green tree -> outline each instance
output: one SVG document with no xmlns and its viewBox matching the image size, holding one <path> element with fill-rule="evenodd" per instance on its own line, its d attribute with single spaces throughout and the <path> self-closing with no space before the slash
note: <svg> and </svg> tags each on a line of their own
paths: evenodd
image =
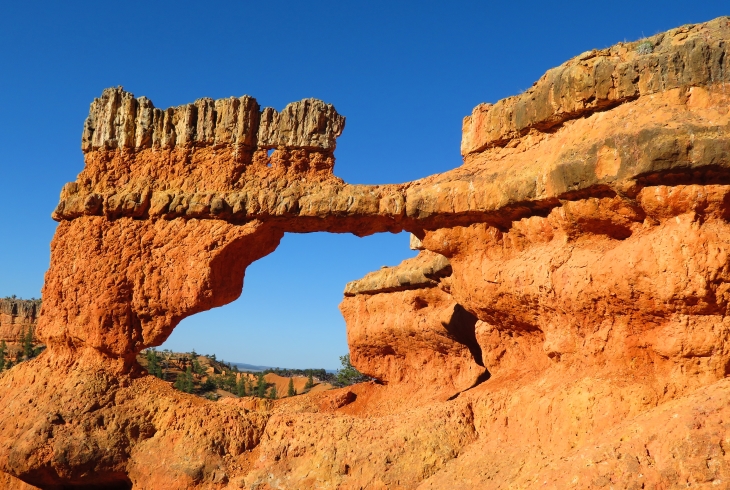
<svg viewBox="0 0 730 490">
<path fill-rule="evenodd" d="M 198 360 L 197 356 L 193 356 L 192 364 L 193 370 L 196 374 L 201 375 L 205 374 L 205 370 Z"/>
<path fill-rule="evenodd" d="M 255 393 L 257 397 L 264 398 L 266 397 L 267 384 L 264 378 L 264 373 L 259 373 L 257 378 L 257 382 L 255 388 Z"/>
<path fill-rule="evenodd" d="M 39 350 L 35 349 L 33 345 L 34 335 L 34 330 L 32 326 L 29 326 L 27 332 L 24 330 L 21 338 L 23 354 L 26 360 L 28 360 L 36 356 L 39 352 Z"/>
<path fill-rule="evenodd" d="M 26 331 L 24 327 L 19 334 L 18 342 L 20 345 L 21 349 L 24 353 L 25 348 L 26 336 Z"/>
<path fill-rule="evenodd" d="M 366 381 L 368 378 L 354 368 L 350 361 L 350 354 L 343 355 L 345 356 L 340 356 L 341 368 L 337 373 L 337 384 L 341 386 L 346 386 L 361 382 Z"/>
<path fill-rule="evenodd" d="M 241 375 L 236 385 L 236 395 L 240 397 L 245 397 L 247 392 L 246 387 L 246 376 L 242 375 Z"/>
<path fill-rule="evenodd" d="M 293 378 L 291 378 L 289 380 L 287 396 L 291 397 L 296 395 L 296 391 L 294 387 Z"/>
<path fill-rule="evenodd" d="M 183 372 L 178 375 L 173 385 L 174 388 L 180 391 L 185 391 L 184 389 L 185 381 L 184 383 L 185 372 Z"/>
<path fill-rule="evenodd" d="M 235 373 L 231 371 L 226 375 L 225 382 L 226 390 L 233 393 L 237 388 L 237 384 L 236 375 Z"/>
<path fill-rule="evenodd" d="M 312 387 L 313 389 L 314 383 L 313 376 L 311 372 L 309 372 L 307 381 L 304 387 L 304 390 L 305 392 L 311 390 Z"/>
<path fill-rule="evenodd" d="M 278 397 L 278 395 L 276 385 L 272 385 L 272 386 L 269 391 L 269 398 L 273 400 L 277 399 Z"/>
<path fill-rule="evenodd" d="M 216 389 L 217 387 L 212 375 L 208 375 L 210 376 L 207 376 L 205 381 L 201 387 L 202 391 L 212 391 Z"/>
<path fill-rule="evenodd" d="M 151 348 L 146 350 L 147 369 L 150 374 L 159 378 L 164 379 L 159 357 L 155 349 Z"/>
<path fill-rule="evenodd" d="M 191 368 L 189 365 L 186 370 L 178 376 L 174 384 L 174 387 L 179 390 L 188 393 L 192 393 L 194 389 L 193 377 Z"/>
<path fill-rule="evenodd" d="M 7 347 L 6 343 L 4 340 L 0 341 L 0 371 L 4 370 L 6 366 L 6 357 Z"/>
<path fill-rule="evenodd" d="M 157 357 L 160 368 L 160 378 L 166 381 L 167 377 L 169 364 L 169 360 L 171 356 L 172 352 L 168 349 L 163 349 L 162 354 L 158 354 Z"/>
</svg>

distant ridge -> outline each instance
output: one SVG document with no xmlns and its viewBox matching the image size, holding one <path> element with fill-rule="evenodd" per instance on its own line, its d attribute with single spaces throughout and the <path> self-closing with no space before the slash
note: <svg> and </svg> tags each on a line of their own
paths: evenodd
<svg viewBox="0 0 730 490">
<path fill-rule="evenodd" d="M 264 371 L 268 369 L 273 369 L 273 367 L 267 366 L 258 366 L 245 363 L 239 363 L 231 362 L 230 365 L 235 366 L 240 370 L 250 371 L 254 371 L 258 372 L 260 371 Z"/>
<path fill-rule="evenodd" d="M 268 366 L 260 366 L 243 363 L 231 362 L 227 364 L 229 364 L 232 366 L 236 366 L 239 370 L 256 372 L 260 372 L 268 370 L 279 369 L 283 368 Z M 325 369 L 325 372 L 332 374 L 336 373 L 338 371 L 335 369 Z"/>
</svg>

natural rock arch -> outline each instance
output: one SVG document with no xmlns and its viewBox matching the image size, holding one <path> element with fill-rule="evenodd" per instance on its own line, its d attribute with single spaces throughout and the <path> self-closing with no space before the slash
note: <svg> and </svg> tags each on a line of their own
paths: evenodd
<svg viewBox="0 0 730 490">
<path fill-rule="evenodd" d="M 282 110 L 260 109 L 253 98 L 204 100 L 164 111 L 119 89 L 108 89 L 93 104 L 83 132 L 84 171 L 62 191 L 37 334 L 49 347 L 39 358 L 14 368 L 0 379 L 0 470 L 45 487 L 112 485 L 145 488 L 265 484 L 272 474 L 309 488 L 321 481 L 354 486 L 446 486 L 465 475 L 487 488 L 498 475 L 514 486 L 529 486 L 539 479 L 564 488 L 573 477 L 598 485 L 603 477 L 627 488 L 634 471 L 651 484 L 667 484 L 667 478 L 701 478 L 672 460 L 715 461 L 702 482 L 728 479 L 730 465 L 714 453 L 725 447 L 718 435 L 730 396 L 728 328 L 730 232 L 730 121 L 728 96 L 730 20 L 723 18 L 705 24 L 680 28 L 650 38 L 651 50 L 629 43 L 583 54 L 548 72 L 526 93 L 477 108 L 463 123 L 462 167 L 403 185 L 352 186 L 332 176 L 335 142 L 345 123 L 332 106 L 308 98 Z M 240 294 L 246 265 L 273 251 L 284 232 L 333 231 L 360 234 L 404 230 L 414 233 L 426 249 L 416 260 L 350 285 L 341 309 L 347 318 L 353 359 L 367 372 L 375 370 L 415 396 L 403 402 L 385 388 L 365 386 L 259 409 L 204 401 L 177 392 L 141 372 L 133 357 L 143 348 L 161 343 L 182 317 L 232 301 Z M 449 322 L 438 320 L 461 309 L 474 316 L 471 363 L 479 357 L 493 378 L 447 402 L 442 393 L 424 395 L 417 390 L 434 370 L 468 371 L 467 358 L 450 349 Z M 451 275 L 436 274 L 437 253 L 450 260 Z M 700 403 L 706 418 L 693 426 L 692 409 Z M 452 376 L 449 387 L 465 387 L 467 377 Z M 582 462 L 605 461 L 600 471 Z M 622 448 L 608 455 L 605 446 Z"/>
</svg>

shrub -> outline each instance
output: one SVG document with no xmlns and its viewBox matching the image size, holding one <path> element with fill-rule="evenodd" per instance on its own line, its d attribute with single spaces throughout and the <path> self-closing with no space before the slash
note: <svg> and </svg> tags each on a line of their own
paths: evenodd
<svg viewBox="0 0 730 490">
<path fill-rule="evenodd" d="M 652 53 L 654 49 L 654 46 L 650 41 L 646 40 L 642 42 L 636 47 L 637 54 L 644 55 Z"/>
<path fill-rule="evenodd" d="M 151 348 L 146 350 L 147 369 L 150 374 L 159 378 L 164 379 L 159 357 L 155 349 Z"/>
<path fill-rule="evenodd" d="M 186 370 L 178 376 L 174 384 L 174 387 L 179 390 L 188 393 L 192 393 L 194 389 L 193 377 L 191 367 L 188 366 Z"/>
<path fill-rule="evenodd" d="M 247 391 L 246 388 L 247 381 L 245 376 L 242 375 L 239 380 L 236 386 L 236 392 L 237 396 L 241 397 L 246 396 Z"/>
<path fill-rule="evenodd" d="M 32 326 L 27 329 L 27 333 L 24 329 L 21 334 L 21 342 L 23 353 L 25 360 L 28 360 L 36 356 L 40 352 L 33 347 L 33 343 L 34 333 Z"/>
<path fill-rule="evenodd" d="M 202 365 L 198 362 L 197 356 L 194 356 L 192 362 L 192 366 L 193 372 L 194 372 L 199 375 L 203 375 L 205 374 L 205 370 Z"/>
<path fill-rule="evenodd" d="M 208 376 L 203 384 L 202 383 L 201 389 L 204 391 L 210 391 L 215 390 L 217 386 L 212 378 L 212 376 Z"/>
<path fill-rule="evenodd" d="M 350 359 L 350 354 L 345 355 L 340 357 L 342 368 L 337 373 L 337 380 L 336 384 L 340 386 L 347 386 L 365 381 L 366 381 L 370 378 L 357 371 L 352 365 Z"/>
</svg>

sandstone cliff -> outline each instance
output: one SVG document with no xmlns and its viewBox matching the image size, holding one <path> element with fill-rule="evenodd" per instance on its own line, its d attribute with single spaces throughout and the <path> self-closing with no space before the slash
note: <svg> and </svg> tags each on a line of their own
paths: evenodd
<svg viewBox="0 0 730 490">
<path fill-rule="evenodd" d="M 8 349 L 6 355 L 10 358 L 16 360 L 21 352 L 21 344 L 23 340 L 23 336 L 29 331 L 35 330 L 38 317 L 40 313 L 41 305 L 41 300 L 32 299 L 26 300 L 11 297 L 0 299 L 0 341 L 4 341 Z"/>
<path fill-rule="evenodd" d="M 4 340 L 7 342 L 17 342 L 22 332 L 26 331 L 30 328 L 34 328 L 40 311 L 41 300 L 27 300 L 12 298 L 0 298 L 0 340 Z"/>
<path fill-rule="evenodd" d="M 351 186 L 332 176 L 334 141 L 345 123 L 330 105 L 311 100 L 293 104 L 280 113 L 259 107 L 252 98 L 208 100 L 160 112 L 147 100 L 113 88 L 93 103 L 82 141 L 86 166 L 75 182 L 65 185 L 54 217 L 58 221 L 37 332 L 48 348 L 41 356 L 7 371 L 0 379 L 0 470 L 43 488 L 102 485 L 108 488 L 549 488 L 724 488 L 730 480 L 727 425 L 730 395 L 729 291 L 730 219 L 730 18 L 721 18 L 704 24 L 681 27 L 646 40 L 583 54 L 548 73 L 524 94 L 475 109 L 463 122 L 462 167 L 400 186 Z M 349 284 L 342 304 L 355 366 L 381 381 L 271 403 L 229 399 L 217 404 L 183 394 L 145 373 L 134 358 L 143 348 L 161 344 L 183 317 L 235 300 L 241 292 L 246 266 L 275 249 L 284 232 L 335 231 L 359 234 L 405 230 L 415 233 L 423 250 L 418 257 Z"/>
</svg>

